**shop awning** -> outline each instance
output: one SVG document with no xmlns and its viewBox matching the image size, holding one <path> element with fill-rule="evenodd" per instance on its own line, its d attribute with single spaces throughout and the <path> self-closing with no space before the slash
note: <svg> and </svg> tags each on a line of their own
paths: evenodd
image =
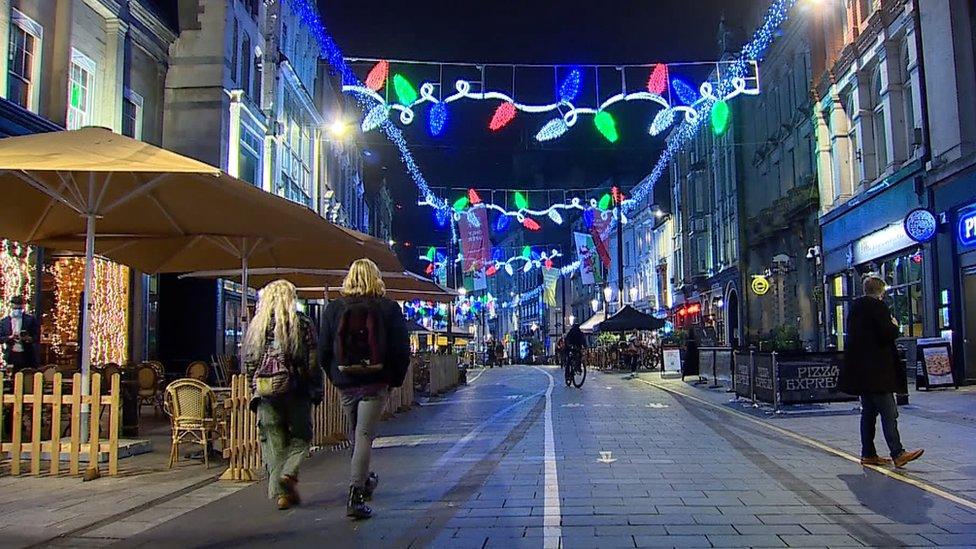
<svg viewBox="0 0 976 549">
<path fill-rule="evenodd" d="M 603 311 L 600 311 L 596 313 L 583 323 L 580 326 L 581 331 L 585 333 L 593 333 L 596 331 L 596 327 L 605 320 L 605 315 Z"/>
<path fill-rule="evenodd" d="M 628 305 L 598 325 L 597 330 L 601 332 L 623 332 L 643 330 L 644 331 L 656 330 L 664 327 L 664 320 L 656 318 L 650 315 L 641 312 Z"/>
</svg>

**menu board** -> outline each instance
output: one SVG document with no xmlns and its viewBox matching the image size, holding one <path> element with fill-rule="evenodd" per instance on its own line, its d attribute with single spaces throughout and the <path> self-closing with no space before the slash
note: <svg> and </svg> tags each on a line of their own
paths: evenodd
<svg viewBox="0 0 976 549">
<path fill-rule="evenodd" d="M 676 348 L 667 348 L 663 350 L 663 365 L 664 363 L 663 373 L 674 373 L 681 374 L 681 366 L 680 349 Z"/>
<path fill-rule="evenodd" d="M 956 386 L 952 365 L 951 345 L 948 340 L 940 338 L 918 339 L 917 348 L 917 357 L 922 369 L 921 376 L 917 379 L 927 388 L 932 388 Z"/>
</svg>

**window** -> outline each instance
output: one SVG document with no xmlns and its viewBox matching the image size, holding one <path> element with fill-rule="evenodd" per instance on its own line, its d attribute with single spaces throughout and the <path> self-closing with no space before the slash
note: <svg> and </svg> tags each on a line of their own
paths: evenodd
<svg viewBox="0 0 976 549">
<path fill-rule="evenodd" d="M 142 96 L 128 89 L 124 93 L 122 120 L 122 134 L 137 139 L 142 139 L 143 105 L 144 102 Z"/>
<path fill-rule="evenodd" d="M 251 50 L 251 41 L 248 35 L 245 33 L 243 37 L 241 48 L 241 74 L 240 87 L 244 90 L 246 94 L 250 92 L 250 86 L 251 82 L 250 78 L 251 72 L 251 65 L 250 61 L 252 53 Z"/>
<path fill-rule="evenodd" d="M 236 83 L 238 78 L 238 50 L 239 23 L 235 16 L 233 23 L 233 27 L 231 51 L 231 81 Z"/>
<path fill-rule="evenodd" d="M 842 100 L 844 110 L 848 118 L 849 158 L 850 180 L 852 189 L 860 182 L 859 167 L 861 156 L 858 143 L 856 113 L 854 90 L 848 90 L 845 94 Z"/>
<path fill-rule="evenodd" d="M 915 150 L 919 143 L 915 143 L 915 123 L 914 98 L 910 68 L 911 62 L 909 45 L 906 39 L 902 49 L 902 81 L 903 91 L 902 95 L 906 136 L 907 154 L 908 158 L 914 156 Z"/>
<path fill-rule="evenodd" d="M 69 72 L 68 106 L 67 111 L 67 129 L 77 129 L 89 125 L 92 119 L 93 112 L 94 74 L 96 70 L 96 65 L 91 59 L 72 47 L 71 62 Z"/>
<path fill-rule="evenodd" d="M 260 51 L 256 51 L 253 57 L 253 87 L 252 98 L 256 104 L 260 105 L 262 100 L 261 96 L 262 88 L 262 56 Z"/>
<path fill-rule="evenodd" d="M 26 109 L 36 111 L 35 88 L 34 84 L 39 72 L 39 65 L 37 56 L 40 51 L 39 45 L 43 30 L 41 26 L 15 9 L 11 9 L 11 20 L 9 46 L 8 78 L 7 99 Z"/>
<path fill-rule="evenodd" d="M 873 109 L 872 124 L 872 129 L 874 142 L 875 162 L 873 177 L 880 177 L 885 171 L 888 164 L 887 141 L 885 130 L 885 116 L 882 95 L 884 85 L 882 71 L 882 65 L 879 63 L 874 72 L 871 89 L 871 105 Z"/>
</svg>

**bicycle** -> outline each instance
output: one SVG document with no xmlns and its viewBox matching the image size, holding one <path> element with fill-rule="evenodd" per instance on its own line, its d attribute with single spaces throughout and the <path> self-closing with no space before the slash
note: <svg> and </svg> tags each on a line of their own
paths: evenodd
<svg viewBox="0 0 976 549">
<path fill-rule="evenodd" d="M 567 387 L 574 386 L 577 388 L 581 388 L 585 381 L 586 377 L 586 366 L 583 361 L 581 352 L 578 350 L 570 350 L 567 354 L 567 365 L 565 368 L 565 381 Z"/>
</svg>

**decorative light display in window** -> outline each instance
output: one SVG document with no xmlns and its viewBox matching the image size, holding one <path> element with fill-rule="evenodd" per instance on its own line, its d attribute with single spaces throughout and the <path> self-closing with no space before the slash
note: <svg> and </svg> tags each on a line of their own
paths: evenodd
<svg viewBox="0 0 976 549">
<path fill-rule="evenodd" d="M 109 362 L 124 363 L 128 356 L 129 268 L 122 265 L 96 258 L 94 264 L 94 277 L 93 292 L 90 299 L 92 340 L 91 364 L 101 364 Z M 85 258 L 70 257 L 57 259 L 48 269 L 54 280 L 54 293 L 53 328 L 50 339 L 55 348 L 71 343 L 78 344 L 81 303 L 84 281 Z"/>
<path fill-rule="evenodd" d="M 539 104 L 523 103 L 504 91 L 486 89 L 484 73 L 487 67 L 502 67 L 490 65 L 470 65 L 469 69 L 481 74 L 477 84 L 465 79 L 456 79 L 453 84 L 453 93 L 444 97 L 439 92 L 448 88 L 443 81 L 422 83 L 417 89 L 403 73 L 396 73 L 391 81 L 396 101 L 388 101 L 389 91 L 383 89 L 391 84 L 385 76 L 392 63 L 387 60 L 365 59 L 349 59 L 348 62 L 372 62 L 365 83 L 357 82 L 343 85 L 343 91 L 369 100 L 374 106 L 367 110 L 362 125 L 364 132 L 374 129 L 396 110 L 400 124 L 409 125 L 415 120 L 416 109 L 430 103 L 428 126 L 432 136 L 441 136 L 448 113 L 447 105 L 461 100 L 501 102 L 488 122 L 489 129 L 496 132 L 507 126 L 519 111 L 527 113 L 554 113 L 558 115 L 544 123 L 534 137 L 541 142 L 559 138 L 575 126 L 581 115 L 592 116 L 597 130 L 608 142 L 615 143 L 620 139 L 615 118 L 608 109 L 620 102 L 650 102 L 664 109 L 654 119 L 649 133 L 655 136 L 672 124 L 678 114 L 683 115 L 686 122 L 697 123 L 700 105 L 707 102 L 727 102 L 740 95 L 755 95 L 759 93 L 759 80 L 757 66 L 752 63 L 753 72 L 747 77 L 737 77 L 719 96 L 710 82 L 702 82 L 697 91 L 680 78 L 673 79 L 668 87 L 667 75 L 686 64 L 627 65 L 615 67 L 620 73 L 612 79 L 620 88 L 593 106 L 579 106 L 574 103 L 581 95 L 585 71 L 593 74 L 592 79 L 597 90 L 601 90 L 599 65 L 566 69 L 559 66 L 551 66 L 554 75 L 562 78 L 551 103 Z M 628 89 L 626 78 L 627 70 L 648 69 L 646 84 Z M 444 64 L 418 61 L 397 61 L 398 66 L 416 71 L 432 66 L 439 68 L 438 73 L 443 75 Z M 540 70 L 535 66 L 529 67 L 507 64 L 503 69 L 511 71 L 511 87 L 516 88 L 518 70 Z M 722 74 L 724 65 L 735 61 L 714 62 L 715 73 Z M 608 90 L 615 88 L 605 82 L 602 88 Z"/>
</svg>

